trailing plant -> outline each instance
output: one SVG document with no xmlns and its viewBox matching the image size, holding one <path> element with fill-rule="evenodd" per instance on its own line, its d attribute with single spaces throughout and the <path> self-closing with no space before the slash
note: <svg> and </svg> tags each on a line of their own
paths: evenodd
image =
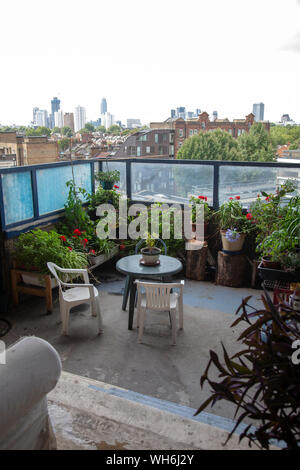
<svg viewBox="0 0 300 470">
<path fill-rule="evenodd" d="M 54 231 L 47 232 L 37 229 L 30 232 L 24 233 L 20 235 L 16 243 L 15 252 L 15 257 L 18 265 L 25 267 L 26 269 L 30 269 L 34 268 L 43 274 L 49 274 L 47 266 L 47 262 L 52 262 L 63 268 L 67 268 L 74 269 L 87 267 L 87 259 L 84 253 L 78 252 L 72 248 L 72 246 L 65 244 L 62 240 L 60 234 Z"/>
<path fill-rule="evenodd" d="M 115 209 L 119 209 L 119 206 L 120 194 L 115 190 L 119 188 L 116 184 L 113 190 L 106 190 L 99 186 L 94 194 L 90 194 L 88 197 L 89 209 L 91 210 L 95 210 L 99 205 L 104 204 L 111 204 L 113 205 Z"/>
<path fill-rule="evenodd" d="M 88 192 L 83 188 L 75 186 L 75 181 L 71 180 L 66 183 L 66 185 L 69 189 L 67 201 L 65 205 L 64 204 L 65 214 L 63 224 L 58 224 L 59 230 L 65 233 L 72 233 L 75 228 L 78 228 L 81 232 L 85 231 L 90 233 L 93 229 L 93 223 L 83 206 L 83 202 L 87 200 L 88 196 Z"/>
<path fill-rule="evenodd" d="M 244 299 L 236 314 L 240 314 L 239 318 L 232 324 L 232 328 L 241 323 L 245 323 L 246 327 L 237 340 L 242 344 L 242 350 L 230 357 L 223 344 L 223 361 L 214 351 L 210 351 L 210 360 L 201 378 L 201 388 L 207 382 L 212 390 L 212 394 L 199 408 L 195 414 L 201 413 L 209 404 L 213 405 L 223 400 L 233 403 L 236 407 L 235 415 L 238 419 L 226 442 L 230 439 L 240 423 L 246 419 L 255 420 L 255 428 L 249 423 L 240 436 L 240 440 L 247 438 L 250 446 L 254 444 L 263 449 L 268 449 L 275 439 L 284 443 L 286 448 L 295 450 L 300 448 L 300 366 L 295 357 L 299 357 L 293 349 L 296 341 L 300 342 L 300 313 L 295 311 L 286 303 L 281 300 L 278 305 L 274 305 L 265 290 L 263 299 L 264 308 L 256 310 L 247 303 L 251 297 Z M 220 379 L 216 381 L 210 379 L 208 375 L 212 366 L 218 370 Z"/>
</svg>

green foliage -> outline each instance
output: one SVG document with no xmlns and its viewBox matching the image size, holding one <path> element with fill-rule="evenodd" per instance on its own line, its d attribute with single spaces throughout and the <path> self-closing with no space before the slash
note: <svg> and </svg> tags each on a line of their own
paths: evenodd
<svg viewBox="0 0 300 470">
<path fill-rule="evenodd" d="M 121 130 L 119 126 L 117 125 L 111 125 L 107 130 L 108 133 L 116 135 L 120 134 Z"/>
<path fill-rule="evenodd" d="M 90 123 L 86 123 L 85 125 L 85 129 L 89 132 L 95 132 L 95 127 L 94 125 Z"/>
<path fill-rule="evenodd" d="M 273 149 L 270 137 L 268 133 L 265 129 L 262 123 L 255 123 L 250 129 L 249 133 L 244 133 L 236 139 L 231 136 L 228 132 L 219 129 L 207 132 L 202 132 L 185 140 L 182 146 L 178 151 L 177 158 L 186 159 L 211 160 L 249 161 L 271 161 L 275 160 L 275 153 Z"/>
<path fill-rule="evenodd" d="M 65 137 L 66 138 L 63 138 L 59 140 L 58 139 L 58 144 L 61 151 L 63 151 L 67 150 L 70 146 L 70 139 Z"/>
<path fill-rule="evenodd" d="M 103 133 L 107 132 L 106 131 L 106 130 L 105 126 L 101 125 L 97 127 L 96 126 L 96 131 Z"/>
<path fill-rule="evenodd" d="M 218 129 L 217 130 L 206 132 L 201 132 L 198 134 L 185 140 L 182 146 L 177 153 L 177 158 L 184 159 L 211 160 L 226 160 L 239 161 L 239 155 L 237 140 L 232 137 L 228 132 Z"/>
<path fill-rule="evenodd" d="M 98 188 L 94 194 L 90 194 L 88 198 L 89 205 L 89 209 L 94 210 L 100 205 L 103 204 L 111 204 L 117 209 L 119 208 L 119 204 L 120 194 L 115 190 L 105 190 L 101 188 L 103 187 L 98 187 Z"/>
<path fill-rule="evenodd" d="M 61 134 L 61 129 L 59 127 L 55 126 L 51 131 L 51 134 Z"/>
<path fill-rule="evenodd" d="M 192 196 L 189 201 L 189 202 L 192 206 L 192 222 L 195 223 L 196 221 L 196 206 L 199 205 L 203 205 L 204 217 L 204 223 L 208 223 L 212 215 L 212 212 L 208 205 L 206 196 L 200 196 L 196 197 Z"/>
<path fill-rule="evenodd" d="M 237 340 L 241 343 L 241 351 L 230 357 L 223 344 L 223 358 L 219 358 L 217 354 L 211 350 L 209 362 L 200 380 L 201 388 L 207 382 L 211 388 L 211 396 L 198 408 L 197 415 L 207 408 L 209 404 L 213 405 L 223 400 L 235 405 L 237 421 L 227 440 L 229 440 L 240 423 L 247 419 L 248 424 L 240 436 L 240 440 L 248 438 L 250 447 L 252 443 L 263 449 L 270 449 L 273 438 L 284 443 L 287 450 L 299 450 L 300 434 L 300 416 L 299 412 L 300 394 L 300 367 L 292 361 L 293 345 L 296 341 L 300 341 L 300 314 L 292 310 L 290 306 L 283 302 L 278 306 L 273 305 L 265 290 L 264 308 L 257 310 L 247 303 L 251 297 L 245 298 L 236 313 L 240 317 L 231 325 L 231 329 L 241 323 L 245 323 L 245 328 Z M 219 379 L 213 381 L 208 375 L 212 366 L 216 369 Z M 249 423 L 249 419 L 253 420 L 254 428 Z"/>
<path fill-rule="evenodd" d="M 119 181 L 120 179 L 120 173 L 118 170 L 114 170 L 112 171 L 101 171 L 96 174 L 95 175 L 95 179 L 99 181 L 100 183 L 103 182 L 115 183 Z"/>
<path fill-rule="evenodd" d="M 299 145 L 300 137 L 300 126 L 290 126 L 292 125 L 284 126 L 280 126 L 276 125 L 278 126 L 272 126 L 270 130 L 270 136 L 272 143 L 275 148 L 279 145 L 285 145 L 289 143 L 297 145 L 298 143 Z"/>
<path fill-rule="evenodd" d="M 276 156 L 272 146 L 271 139 L 269 134 L 266 130 L 262 123 L 256 123 L 251 126 L 249 133 L 245 133 L 238 137 L 237 141 L 238 141 L 239 152 L 241 157 L 241 161 L 259 161 L 263 162 L 274 161 L 276 160 Z"/>
<path fill-rule="evenodd" d="M 63 135 L 70 138 L 71 137 L 73 136 L 73 133 L 71 128 L 67 126 L 63 126 L 65 127 L 62 127 L 61 131 L 62 135 Z"/>
<path fill-rule="evenodd" d="M 88 194 L 86 190 L 82 188 L 77 188 L 73 180 L 69 180 L 66 184 L 69 190 L 67 201 L 64 207 L 65 209 L 65 215 L 63 229 L 63 233 L 72 233 L 74 229 L 78 229 L 82 232 L 85 231 L 89 234 L 93 229 L 93 224 L 83 205 L 83 201 L 88 199 Z"/>
<path fill-rule="evenodd" d="M 51 134 L 51 130 L 48 128 L 44 126 L 41 126 L 35 129 L 33 128 L 27 128 L 26 132 L 26 136 L 48 136 L 48 138 Z"/>
<path fill-rule="evenodd" d="M 27 269 L 33 268 L 37 268 L 40 273 L 49 274 L 47 266 L 47 262 L 53 262 L 63 268 L 85 268 L 87 265 L 87 259 L 84 254 L 69 249 L 68 246 L 64 245 L 58 233 L 54 231 L 47 232 L 38 229 L 20 235 L 17 241 L 15 255 L 18 265 L 23 266 Z"/>
</svg>

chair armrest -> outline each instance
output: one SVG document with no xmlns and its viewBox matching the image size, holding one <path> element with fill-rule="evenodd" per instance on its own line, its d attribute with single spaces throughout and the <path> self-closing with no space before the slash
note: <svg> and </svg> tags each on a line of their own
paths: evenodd
<svg viewBox="0 0 300 470">
<path fill-rule="evenodd" d="M 56 267 L 57 270 L 64 273 L 68 273 L 81 274 L 88 273 L 87 269 L 72 269 Z"/>
<path fill-rule="evenodd" d="M 87 288 L 93 287 L 93 284 L 79 283 L 66 283 L 62 281 L 60 281 L 62 286 L 67 287 L 71 287 L 69 288 L 76 287 L 89 287 Z"/>
</svg>

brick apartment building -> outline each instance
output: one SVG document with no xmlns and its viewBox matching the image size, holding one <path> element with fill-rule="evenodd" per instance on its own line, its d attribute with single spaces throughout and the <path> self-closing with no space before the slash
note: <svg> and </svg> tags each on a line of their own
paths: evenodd
<svg viewBox="0 0 300 470">
<path fill-rule="evenodd" d="M 15 164 L 18 166 L 48 163 L 58 161 L 59 155 L 58 143 L 54 141 L 49 140 L 47 136 L 27 136 L 19 135 L 14 131 L 9 132 L 0 132 L 0 153 L 4 158 L 9 155 L 15 158 Z"/>
<path fill-rule="evenodd" d="M 149 129 L 145 130 L 139 131 L 129 136 L 116 152 L 114 157 L 119 158 L 141 157 L 151 158 L 158 157 L 163 159 L 166 158 L 174 158 L 174 130 L 170 129 Z"/>
<path fill-rule="evenodd" d="M 203 112 L 196 118 L 185 120 L 181 118 L 175 119 L 168 119 L 162 123 L 156 122 L 150 123 L 150 128 L 157 131 L 161 129 L 174 131 L 174 144 L 175 156 L 186 138 L 199 134 L 201 132 L 205 132 L 213 130 L 220 129 L 227 131 L 235 138 L 236 138 L 245 132 L 249 132 L 250 128 L 254 123 L 254 115 L 251 113 L 244 118 L 246 119 L 236 119 L 231 122 L 227 119 L 217 119 L 210 121 L 208 113 Z M 270 130 L 270 122 L 263 122 L 266 130 Z"/>
</svg>

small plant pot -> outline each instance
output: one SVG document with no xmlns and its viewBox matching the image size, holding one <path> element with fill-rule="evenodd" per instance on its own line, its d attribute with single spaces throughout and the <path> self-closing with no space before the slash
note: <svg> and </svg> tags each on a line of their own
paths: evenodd
<svg viewBox="0 0 300 470">
<path fill-rule="evenodd" d="M 142 258 L 143 264 L 151 266 L 156 265 L 159 259 L 161 253 L 161 249 L 156 247 L 153 247 L 151 250 L 147 247 L 141 249 Z"/>
<path fill-rule="evenodd" d="M 222 230 L 220 231 L 221 235 L 222 243 L 223 250 L 231 252 L 238 252 L 242 250 L 245 241 L 246 235 L 247 234 L 241 233 L 239 238 L 236 241 L 232 242 L 226 239 L 226 230 Z"/>
<path fill-rule="evenodd" d="M 279 270 L 281 266 L 279 262 L 274 261 L 273 262 L 269 256 L 266 256 L 262 258 L 262 263 L 263 267 L 264 267 L 268 269 L 277 269 Z"/>
<path fill-rule="evenodd" d="M 104 181 L 100 181 L 100 183 L 103 189 L 106 190 L 112 190 L 113 188 L 114 182 Z"/>
</svg>

